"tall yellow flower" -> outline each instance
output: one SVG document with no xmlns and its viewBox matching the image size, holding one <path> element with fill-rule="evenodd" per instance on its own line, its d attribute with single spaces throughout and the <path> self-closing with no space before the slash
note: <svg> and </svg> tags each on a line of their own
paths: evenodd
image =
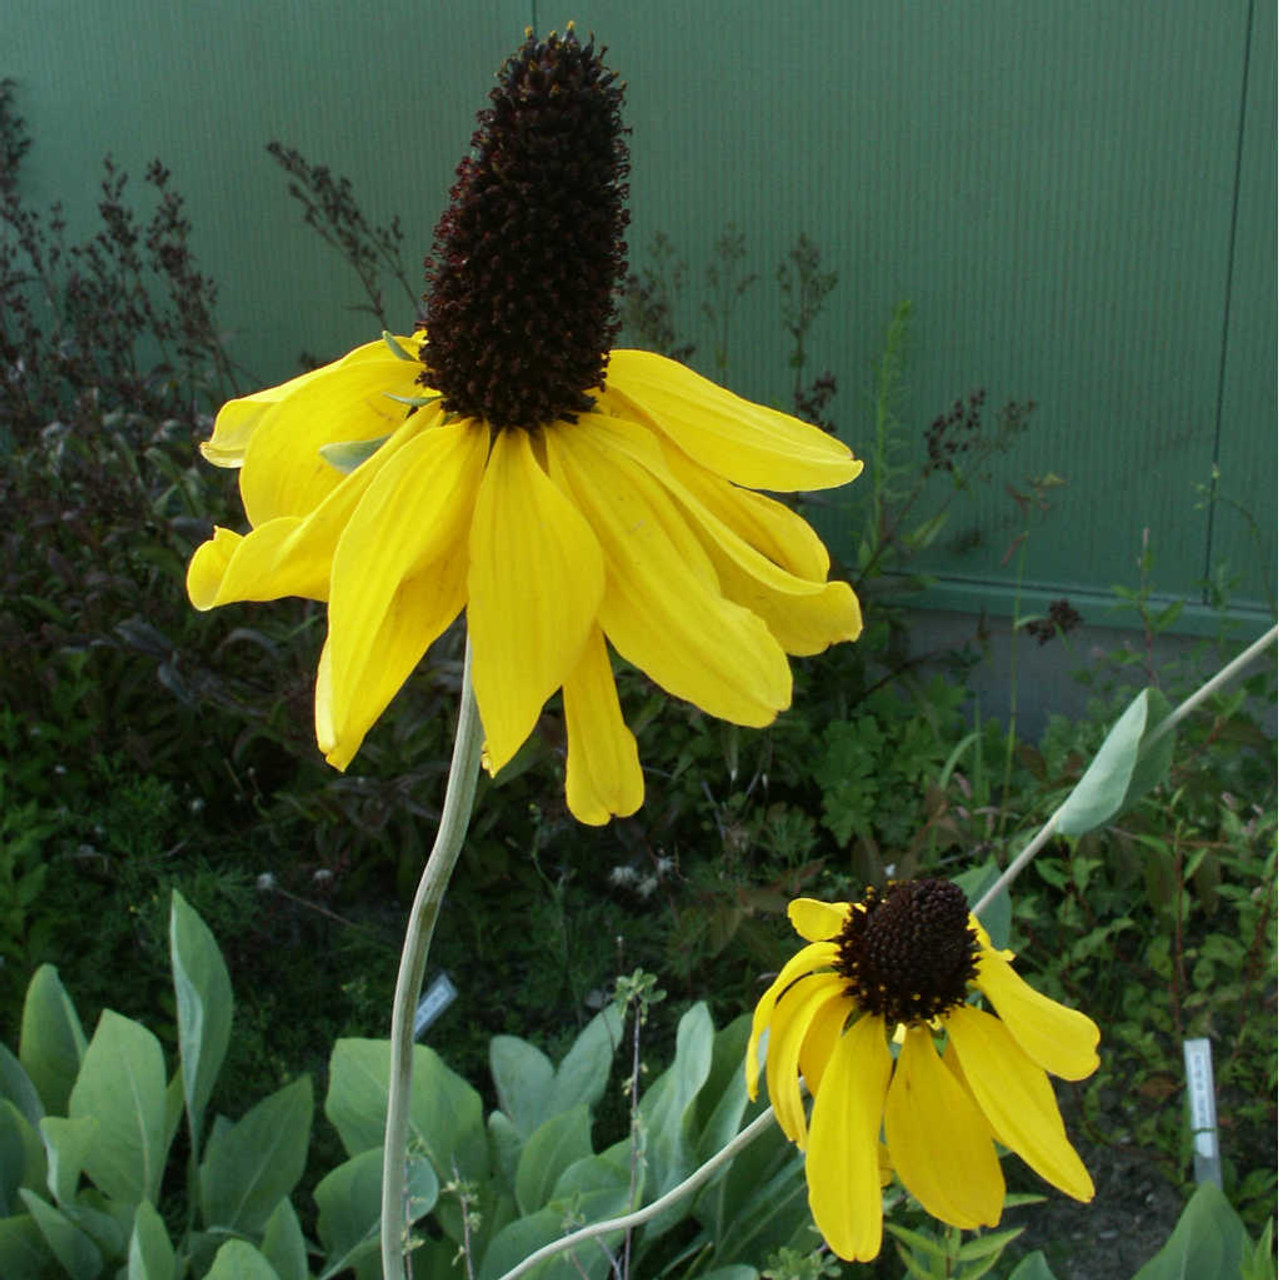
<svg viewBox="0 0 1280 1280">
<path fill-rule="evenodd" d="M 963 1229 L 997 1225 L 1006 1188 L 992 1139 L 1009 1147 L 1051 1184 L 1081 1201 L 1093 1198 L 1093 1182 L 1066 1135 L 1047 1073 L 1078 1081 L 1096 1070 L 1099 1032 L 1090 1019 L 1039 994 L 1021 979 L 967 908 L 962 890 L 945 880 L 925 879 L 867 891 L 862 901 L 850 904 L 798 899 L 788 909 L 793 928 L 809 943 L 788 961 L 756 1006 L 746 1060 L 748 1094 L 757 1096 L 759 1039 L 767 1027 L 766 1080 L 778 1122 L 789 1138 L 805 1151 L 810 1210 L 829 1247 L 845 1260 L 869 1260 L 878 1254 L 882 1239 L 881 1132 L 893 1170 L 932 1216 Z M 799 1082 L 801 1075 L 815 1100 L 807 1124 Z M 967 1002 L 979 992 L 998 1017 Z"/>
<path fill-rule="evenodd" d="M 644 795 L 636 743 L 622 720 L 606 642 L 670 693 L 735 724 L 763 726 L 791 701 L 789 654 L 812 654 L 861 632 L 859 605 L 847 583 L 827 581 L 829 557 L 813 530 L 789 508 L 752 490 L 797 491 L 843 485 L 862 469 L 843 443 L 792 417 L 740 399 L 675 362 L 641 351 L 609 349 L 618 328 L 612 296 L 625 270 L 626 159 L 616 78 L 571 31 L 539 42 L 531 35 L 502 70 L 436 233 L 422 333 L 364 345 L 331 365 L 223 406 L 203 453 L 214 464 L 238 468 L 249 534 L 218 528 L 189 564 L 188 592 L 196 608 L 297 595 L 327 602 L 329 631 L 316 678 L 316 733 L 327 759 L 341 770 L 429 646 L 465 607 L 473 654 L 473 681 L 492 770 L 500 769 L 527 739 L 547 698 L 562 688 L 568 736 L 566 799 L 576 818 L 593 824 L 636 811 Z"/>
</svg>

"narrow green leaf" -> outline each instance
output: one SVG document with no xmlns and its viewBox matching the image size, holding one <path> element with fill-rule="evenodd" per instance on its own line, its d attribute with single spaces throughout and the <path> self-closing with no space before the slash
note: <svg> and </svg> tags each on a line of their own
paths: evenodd
<svg viewBox="0 0 1280 1280">
<path fill-rule="evenodd" d="M 71 1090 L 86 1052 L 86 1039 L 74 1005 L 62 986 L 56 967 L 46 964 L 37 969 L 28 987 L 23 1011 L 19 1057 L 27 1073 L 38 1091 L 47 1113 L 65 1116 Z"/>
<path fill-rule="evenodd" d="M 343 474 L 349 474 L 374 455 L 390 437 L 390 434 L 370 439 L 330 443 L 320 447 L 319 452 L 324 461 Z"/>
<path fill-rule="evenodd" d="M 128 1252 L 128 1280 L 174 1280 L 176 1269 L 175 1254 L 162 1218 L 148 1200 L 144 1200 L 138 1205 Z"/>
<path fill-rule="evenodd" d="M 172 896 L 170 922 L 171 963 L 177 1004 L 179 1048 L 181 1057 L 183 1086 L 193 1148 L 198 1158 L 204 1111 L 226 1053 L 232 1024 L 233 998 L 228 972 L 214 937 L 196 911 L 174 890 Z"/>
<path fill-rule="evenodd" d="M 211 1269 L 206 1273 L 205 1280 L 280 1280 L 279 1276 L 264 1256 L 252 1245 L 240 1240 L 232 1240 L 222 1245 L 215 1257 Z"/>
<path fill-rule="evenodd" d="M 58 1204 L 64 1208 L 74 1201 L 81 1173 L 97 1132 L 98 1122 L 93 1116 L 86 1116 L 75 1119 L 49 1116 L 41 1120 L 40 1128 L 44 1141 L 48 1162 L 47 1185 Z"/>
<path fill-rule="evenodd" d="M 555 1071 L 550 1059 L 532 1044 L 516 1036 L 499 1035 L 490 1039 L 489 1054 L 490 1069 L 500 1105 L 522 1139 L 527 1139 L 553 1112 L 548 1109 L 547 1096 L 555 1076 Z"/>
<path fill-rule="evenodd" d="M 264 1256 L 282 1280 L 310 1280 L 306 1244 L 298 1219 L 288 1198 L 281 1200 L 267 1221 L 261 1249 Z"/>
<path fill-rule="evenodd" d="M 541 1208 L 549 1201 L 557 1179 L 571 1164 L 592 1154 L 590 1113 L 584 1102 L 572 1109 L 553 1116 L 537 1129 L 524 1146 L 516 1173 L 515 1188 L 517 1203 L 522 1213 L 529 1214 Z"/>
<path fill-rule="evenodd" d="M 994 1253 L 998 1255 L 1008 1244 L 1024 1232 L 1025 1226 L 996 1232 L 987 1232 L 962 1245 L 955 1256 L 964 1261 L 987 1257 Z"/>
<path fill-rule="evenodd" d="M 92 1240 L 58 1210 L 27 1189 L 22 1189 L 20 1195 L 49 1248 L 72 1280 L 97 1280 L 104 1266 L 102 1254 Z"/>
<path fill-rule="evenodd" d="M 69 1099 L 70 1118 L 93 1117 L 99 1123 L 84 1162 L 85 1171 L 104 1194 L 134 1205 L 144 1199 L 156 1200 L 163 1169 L 165 1121 L 165 1080 L 163 1055 L 157 1038 L 145 1027 L 110 1010 L 103 1011 Z"/>
<path fill-rule="evenodd" d="M 215 1141 L 211 1141 L 200 1169 L 201 1206 L 205 1225 L 250 1234 L 260 1232 L 281 1199 L 294 1189 L 304 1170 L 313 1111 L 311 1079 L 305 1075 L 264 1099 Z"/>
</svg>

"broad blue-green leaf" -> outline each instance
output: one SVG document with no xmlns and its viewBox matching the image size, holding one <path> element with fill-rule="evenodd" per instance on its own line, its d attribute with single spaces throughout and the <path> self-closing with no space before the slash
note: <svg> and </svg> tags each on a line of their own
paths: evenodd
<svg viewBox="0 0 1280 1280">
<path fill-rule="evenodd" d="M 227 969 L 213 935 L 199 916 L 175 889 L 172 895 L 170 926 L 171 963 L 177 1004 L 178 1032 L 184 1094 L 192 1141 L 198 1154 L 204 1112 L 227 1050 L 232 1022 L 233 998 Z"/>
<path fill-rule="evenodd" d="M 240 1240 L 232 1240 L 222 1245 L 215 1256 L 212 1267 L 205 1276 L 205 1280 L 281 1280 L 276 1272 L 263 1255 L 252 1245 Z"/>
<path fill-rule="evenodd" d="M 1134 1280 L 1203 1280 L 1210 1277 L 1237 1277 L 1240 1273 L 1242 1256 L 1248 1245 L 1248 1237 L 1239 1218 L 1221 1190 L 1210 1181 L 1200 1184 L 1185 1208 L 1168 1240 L 1158 1254 L 1136 1273 Z"/>
<path fill-rule="evenodd" d="M 593 1109 L 605 1093 L 614 1055 L 622 1037 L 622 1020 L 617 1008 L 611 1003 L 599 1012 L 581 1032 L 558 1067 L 548 1093 L 546 1119 L 581 1102 Z"/>
<path fill-rule="evenodd" d="M 95 1187 L 81 1189 L 75 1201 L 59 1207 L 65 1216 L 93 1240 L 107 1259 L 125 1256 L 134 1225 L 135 1205 L 105 1197 Z"/>
<path fill-rule="evenodd" d="M 994 946 L 998 949 L 1006 948 L 1011 929 L 1012 907 L 1010 894 L 1006 885 L 984 909 L 978 917 L 991 938 Z M 964 893 L 971 908 L 1000 876 L 1001 869 L 993 858 L 952 878 L 954 882 Z"/>
<path fill-rule="evenodd" d="M 491 1038 L 489 1050 L 490 1067 L 500 1106 L 522 1139 L 526 1139 L 554 1112 L 548 1109 L 547 1096 L 555 1076 L 555 1070 L 550 1060 L 535 1046 L 518 1037 L 501 1035 Z"/>
<path fill-rule="evenodd" d="M 1168 733 L 1150 752 L 1150 758 L 1139 767 L 1139 755 L 1151 729 L 1157 725 L 1167 711 L 1167 704 L 1154 689 L 1143 689 L 1113 726 L 1086 772 L 1063 804 L 1056 828 L 1062 834 L 1072 836 L 1082 835 L 1109 821 L 1163 777 L 1172 759 L 1173 735 Z"/>
<path fill-rule="evenodd" d="M 294 1189 L 304 1170 L 313 1110 L 311 1079 L 305 1075 L 256 1104 L 241 1120 L 210 1142 L 200 1170 L 201 1203 L 205 1227 L 220 1227 L 248 1234 L 259 1233 L 281 1199 Z"/>
<path fill-rule="evenodd" d="M 604 1156 L 590 1155 L 575 1162 L 560 1175 L 550 1197 L 551 1205 L 571 1204 L 585 1222 L 598 1222 L 622 1215 L 630 1210 L 632 1192 L 630 1171 Z M 635 1204 L 641 1202 L 637 1189 Z"/>
<path fill-rule="evenodd" d="M 25 1187 L 19 1194 L 50 1249 L 72 1280 L 95 1280 L 101 1274 L 104 1264 L 101 1253 L 90 1237 L 68 1220 L 62 1213 Z"/>
<path fill-rule="evenodd" d="M 549 1201 L 557 1179 L 573 1163 L 592 1154 L 590 1115 L 586 1103 L 581 1103 L 573 1108 L 550 1117 L 526 1142 L 519 1161 L 515 1183 L 516 1199 L 522 1213 L 529 1214 L 544 1206 Z"/>
<path fill-rule="evenodd" d="M 24 1187 L 37 1191 L 43 1187 L 46 1175 L 46 1159 L 40 1137 L 22 1112 L 10 1100 L 0 1100 L 0 1216 L 20 1211 L 20 1204 L 17 1198 L 19 1188 Z"/>
<path fill-rule="evenodd" d="M 86 1052 L 86 1039 L 74 1005 L 62 985 L 56 967 L 46 964 L 37 969 L 28 987 L 23 1012 L 19 1057 L 49 1114 L 65 1115 L 71 1091 Z"/>
<path fill-rule="evenodd" d="M 267 1221 L 261 1248 L 261 1252 L 282 1280 L 310 1280 L 306 1244 L 298 1219 L 288 1198 L 281 1200 Z"/>
<path fill-rule="evenodd" d="M 84 1163 L 86 1173 L 104 1193 L 134 1206 L 144 1198 L 156 1201 L 163 1169 L 165 1129 L 165 1078 L 163 1057 L 158 1040 L 145 1026 L 106 1009 L 102 1014 L 70 1096 L 69 1111 L 72 1119 L 91 1116 L 99 1122 Z"/>
<path fill-rule="evenodd" d="M 733 1264 L 728 1266 L 720 1267 L 708 1272 L 702 1273 L 699 1280 L 757 1280 L 759 1274 L 754 1267 L 741 1264 Z"/>
<path fill-rule="evenodd" d="M 566 1235 L 563 1210 L 556 1208 L 544 1208 L 535 1214 L 517 1219 L 498 1231 L 485 1251 L 477 1280 L 496 1280 L 537 1249 Z M 609 1257 L 600 1247 L 599 1239 L 593 1239 L 557 1255 L 531 1273 L 532 1280 L 587 1280 L 602 1280 L 611 1273 Z M 622 1237 L 622 1231 L 602 1238 L 607 1248 L 615 1250 Z"/>
<path fill-rule="evenodd" d="M 19 1060 L 4 1045 L 0 1043 L 0 1100 L 10 1101 L 32 1127 L 37 1126 L 45 1113 L 45 1109 L 35 1085 Z"/>
<path fill-rule="evenodd" d="M 74 1201 L 79 1179 L 98 1128 L 98 1122 L 94 1117 L 86 1116 L 76 1119 L 48 1116 L 40 1124 L 48 1160 L 47 1187 L 57 1202 L 64 1207 Z"/>
<path fill-rule="evenodd" d="M 27 1213 L 0 1218 L 0 1275 L 7 1280 L 42 1280 L 48 1273 L 53 1261 L 51 1253 L 34 1219 Z"/>
<path fill-rule="evenodd" d="M 377 1250 L 381 1199 L 382 1147 L 361 1153 L 333 1170 L 317 1185 L 314 1194 L 319 1211 L 317 1229 L 327 1254 L 326 1276 L 335 1276 L 356 1265 L 365 1257 Z M 418 1158 L 410 1161 L 406 1178 L 411 1220 L 416 1221 L 434 1208 L 438 1194 L 438 1181 L 428 1160 Z"/>
<path fill-rule="evenodd" d="M 1176 731 L 1165 733 L 1153 746 L 1152 739 L 1154 732 L 1169 715 L 1171 708 L 1165 696 L 1156 688 L 1148 688 L 1145 692 L 1148 705 L 1147 719 L 1139 754 L 1121 808 L 1126 809 L 1167 777 L 1172 764 L 1176 743 Z"/>
<path fill-rule="evenodd" d="M 1042 1251 L 1037 1250 L 1022 1259 L 1010 1274 L 1007 1280 L 1057 1280 L 1049 1266 Z"/>
<path fill-rule="evenodd" d="M 516 1172 L 523 1144 L 521 1137 L 511 1120 L 503 1111 L 495 1110 L 489 1114 L 487 1125 L 489 1134 L 491 1157 L 508 1189 L 514 1190 Z"/>
<path fill-rule="evenodd" d="M 692 1172 L 695 1162 L 693 1123 L 696 1097 L 708 1077 L 713 1056 L 714 1028 L 705 1003 L 699 1002 L 686 1011 L 678 1026 L 675 1060 L 641 1098 L 640 1110 L 647 1137 L 646 1155 L 652 1175 L 652 1198 L 664 1194 Z M 687 1209 L 678 1204 L 645 1225 L 646 1236 L 653 1238 L 678 1222 Z"/>
<path fill-rule="evenodd" d="M 455 1161 L 460 1176 L 479 1183 L 489 1172 L 488 1144 L 480 1095 L 462 1078 L 450 1070 L 430 1048 L 416 1045 L 413 1052 L 413 1084 L 410 1109 L 410 1138 L 422 1144 L 440 1178 L 450 1179 Z M 324 1114 L 334 1124 L 348 1153 L 354 1155 L 384 1143 L 389 1067 L 389 1041 L 345 1038 L 336 1043 L 330 1059 L 330 1082 Z"/>
<path fill-rule="evenodd" d="M 144 1200 L 138 1205 L 128 1252 L 128 1280 L 175 1280 L 175 1254 L 163 1221 L 149 1201 Z"/>
<path fill-rule="evenodd" d="M 697 1137 L 695 1153 L 698 1162 L 702 1163 L 724 1147 L 740 1130 L 742 1116 L 748 1103 L 743 1067 L 746 1045 L 749 1035 L 751 1015 L 744 1013 L 715 1035 L 711 1067 L 706 1080 L 697 1097 L 694 1116 L 694 1126 Z"/>
</svg>

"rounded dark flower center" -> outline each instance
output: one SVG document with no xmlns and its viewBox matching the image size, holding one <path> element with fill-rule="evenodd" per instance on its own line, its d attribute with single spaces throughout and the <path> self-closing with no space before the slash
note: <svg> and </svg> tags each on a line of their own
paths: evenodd
<svg viewBox="0 0 1280 1280">
<path fill-rule="evenodd" d="M 869 887 L 858 909 L 853 910 L 838 939 L 837 972 L 847 980 L 846 994 L 868 1012 L 883 1016 L 890 1024 L 927 1022 L 964 1002 L 968 984 L 977 974 L 978 939 L 970 924 L 966 897 L 955 884 L 934 878 L 904 882 L 891 882 L 884 891 Z"/>
<path fill-rule="evenodd" d="M 623 92 L 590 41 L 583 47 L 571 29 L 540 42 L 531 34 L 504 66 L 472 140 L 472 152 L 459 165 L 449 207 L 438 224 L 427 272 L 423 382 L 440 392 L 446 412 L 484 419 L 492 426 L 529 428 L 558 419 L 573 421 L 593 405 L 590 389 L 603 386 L 607 355 L 618 328 L 614 295 L 625 273 L 626 176 L 629 170 L 620 111 Z"/>
</svg>

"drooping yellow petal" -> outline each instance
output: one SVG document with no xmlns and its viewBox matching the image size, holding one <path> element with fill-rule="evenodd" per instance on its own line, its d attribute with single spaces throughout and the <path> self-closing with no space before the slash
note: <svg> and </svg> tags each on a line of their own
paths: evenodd
<svg viewBox="0 0 1280 1280">
<path fill-rule="evenodd" d="M 470 539 L 471 567 L 468 582 L 468 626 L 473 646 L 473 680 L 492 772 L 506 764 L 527 738 L 546 699 L 562 685 L 577 666 L 598 613 L 605 588 L 604 558 L 591 526 L 578 509 L 546 475 L 535 456 L 528 433 L 519 429 L 498 432 L 478 498 Z"/>
<path fill-rule="evenodd" d="M 1005 1184 L 987 1126 L 971 1098 L 939 1058 L 934 1046 L 932 1032 L 925 1026 L 908 1027 L 886 1099 L 885 1128 L 891 1162 L 906 1187 L 933 1217 L 966 1230 L 997 1225 L 1002 1212 Z"/>
<path fill-rule="evenodd" d="M 832 965 L 837 957 L 838 949 L 834 944 L 822 942 L 806 946 L 789 959 L 756 1004 L 745 1059 L 745 1070 L 748 1095 L 754 1101 L 757 1091 L 759 1069 L 758 1050 L 760 1037 L 772 1017 L 778 998 L 791 984 L 804 975 Z"/>
<path fill-rule="evenodd" d="M 808 898 L 796 898 L 789 904 L 787 915 L 792 926 L 806 941 L 815 942 L 834 938 L 844 927 L 850 908 L 848 903 L 831 903 Z"/>
<path fill-rule="evenodd" d="M 281 516 L 262 524 L 243 537 L 224 529 L 215 529 L 214 538 L 197 549 L 188 568 L 187 585 L 190 600 L 199 611 L 236 601 L 265 601 L 292 595 L 318 600 L 328 600 L 332 562 L 339 537 L 373 480 L 402 447 L 422 429 L 417 417 L 408 421 L 373 455 L 347 476 L 307 516 Z"/>
<path fill-rule="evenodd" d="M 843 1035 L 828 1063 L 810 1118 L 810 1139 L 806 1162 L 809 1202 L 814 1221 L 832 1251 L 845 1260 L 869 1261 L 878 1255 L 882 1238 L 882 1209 L 878 1138 L 891 1068 L 883 1018 L 867 1014 Z"/>
<path fill-rule="evenodd" d="M 995 1008 L 1005 1026 L 1029 1057 L 1046 1071 L 1069 1080 L 1080 1080 L 1092 1074 L 1099 1065 L 1097 1050 L 1100 1036 L 1097 1026 L 1083 1013 L 1053 1001 L 1026 983 L 1007 962 L 993 951 L 984 949 L 979 955 L 976 985 Z"/>
<path fill-rule="evenodd" d="M 391 395 L 412 396 L 426 390 L 414 381 L 423 369 L 418 363 L 399 359 L 380 341 L 356 350 L 340 361 L 297 379 L 278 400 L 266 402 L 261 418 L 252 424 L 245 448 L 239 486 L 247 517 L 254 527 L 281 516 L 309 514 L 344 478 L 319 451 L 326 444 L 372 439 L 395 432 L 406 420 L 407 408 Z M 418 410 L 439 416 L 439 409 Z"/>
<path fill-rule="evenodd" d="M 563 696 L 568 743 L 566 766 L 566 797 L 569 808 L 577 820 L 592 825 L 603 825 L 613 816 L 630 816 L 643 803 L 644 783 L 635 738 L 623 721 L 611 665 L 602 631 L 592 627 L 578 663 L 564 683 Z"/>
<path fill-rule="evenodd" d="M 1007 1029 L 996 1017 L 964 1004 L 947 1013 L 945 1025 L 972 1094 L 1000 1140 L 1054 1186 L 1077 1199 L 1091 1200 L 1094 1188 L 1090 1176 L 1068 1140 L 1048 1077 L 1023 1051 Z"/>
<path fill-rule="evenodd" d="M 811 1019 L 808 1032 L 800 1049 L 799 1067 L 810 1093 L 816 1095 L 831 1056 L 838 1042 L 846 1021 L 855 1008 L 854 1002 L 848 996 L 843 996 L 838 1000 L 834 1000 L 822 1006 Z"/>
<path fill-rule="evenodd" d="M 695 461 L 727 479 L 749 488 L 782 491 L 828 488 L 848 482 L 857 476 L 863 467 L 843 443 L 819 429 L 787 415 L 743 399 L 670 359 L 648 352 L 624 349 L 611 352 L 606 389 L 598 400 L 606 412 L 655 426 Z"/>
<path fill-rule="evenodd" d="M 374 478 L 342 533 L 334 555 L 329 606 L 328 680 L 330 735 L 320 741 L 330 763 L 345 769 L 367 731 L 432 642 L 457 614 L 465 598 L 467 535 L 488 448 L 487 432 L 470 422 L 430 428 L 411 439 Z"/>
<path fill-rule="evenodd" d="M 546 433 L 550 474 L 586 516 L 604 549 L 608 579 L 599 614 L 603 628 L 618 652 L 671 693 L 724 720 L 754 726 L 766 725 L 790 702 L 791 676 L 786 656 L 760 619 L 721 596 L 715 572 L 686 519 L 664 487 L 646 470 L 618 452 L 605 434 L 593 428 L 596 415 L 586 415 L 571 428 Z"/>
<path fill-rule="evenodd" d="M 798 983 L 779 998 L 771 1021 L 766 1066 L 768 1091 L 779 1125 L 790 1140 L 802 1150 L 806 1147 L 806 1132 L 803 1102 L 800 1091 L 798 1070 L 801 1048 L 810 1029 L 812 1019 L 829 1003 L 843 1001 L 844 980 L 834 974 L 821 974 Z"/>
</svg>

